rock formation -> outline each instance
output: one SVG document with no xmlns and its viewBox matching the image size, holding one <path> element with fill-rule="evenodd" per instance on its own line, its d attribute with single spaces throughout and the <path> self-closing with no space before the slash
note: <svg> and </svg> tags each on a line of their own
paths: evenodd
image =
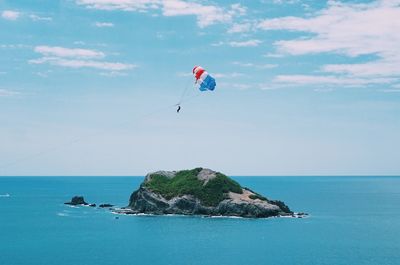
<svg viewBox="0 0 400 265">
<path fill-rule="evenodd" d="M 90 205 L 86 202 L 85 201 L 83 196 L 74 196 L 71 200 L 70 202 L 65 202 L 64 204 L 77 206 L 78 205 Z"/>
<path fill-rule="evenodd" d="M 217 216 L 234 216 L 254 218 L 262 218 L 276 216 L 290 216 L 294 213 L 281 201 L 271 200 L 247 188 L 242 187 L 235 181 L 221 173 L 209 169 L 197 168 L 192 170 L 172 171 L 160 171 L 148 174 L 138 190 L 132 193 L 128 206 L 117 212 L 128 214 L 153 214 L 157 215 L 170 214 L 196 215 Z"/>
</svg>

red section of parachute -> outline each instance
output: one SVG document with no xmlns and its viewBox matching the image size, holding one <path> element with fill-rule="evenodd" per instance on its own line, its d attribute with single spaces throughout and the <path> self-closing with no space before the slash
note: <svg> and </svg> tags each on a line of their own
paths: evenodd
<svg viewBox="0 0 400 265">
<path fill-rule="evenodd" d="M 201 69 L 197 71 L 195 75 L 196 80 L 198 80 L 200 77 L 205 71 L 204 69 Z"/>
</svg>

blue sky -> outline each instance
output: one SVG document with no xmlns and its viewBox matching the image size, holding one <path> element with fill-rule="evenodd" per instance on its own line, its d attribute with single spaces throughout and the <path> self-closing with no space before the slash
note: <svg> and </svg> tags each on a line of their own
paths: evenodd
<svg viewBox="0 0 400 265">
<path fill-rule="evenodd" d="M 142 175 L 152 170 L 190 168 L 198 166 L 209 167 L 232 175 L 393 175 L 400 174 L 400 69 L 400 1 L 338 1 L 276 0 L 240 1 L 128 0 L 3 1 L 0 6 L 0 147 L 1 175 Z M 200 93 L 193 85 L 192 67 L 199 64 L 218 80 L 215 92 Z M 189 83 L 189 88 L 180 115 L 176 115 L 174 106 Z"/>
</svg>

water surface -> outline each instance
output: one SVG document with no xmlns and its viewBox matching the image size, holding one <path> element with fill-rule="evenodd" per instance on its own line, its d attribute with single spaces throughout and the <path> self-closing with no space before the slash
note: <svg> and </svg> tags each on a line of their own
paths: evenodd
<svg viewBox="0 0 400 265">
<path fill-rule="evenodd" d="M 283 200 L 293 211 L 304 211 L 311 214 L 311 218 L 299 219 L 286 218 L 254 219 L 207 218 L 175 216 L 162 217 L 140 216 L 120 216 L 118 220 L 107 210 L 85 207 L 74 208 L 62 204 L 74 195 L 83 195 L 89 203 L 111 203 L 121 206 L 125 206 L 132 191 L 138 187 L 143 178 L 137 177 L 12 177 L 0 179 L 0 196 L 0 213 L 0 264 L 5 265 L 33 264 L 54 265 L 150 264 L 199 265 L 223 264 L 236 265 L 249 264 L 300 265 L 304 264 L 365 265 L 373 264 L 398 265 L 400 258 L 400 177 L 235 177 L 241 184 L 273 199 Z"/>
</svg>

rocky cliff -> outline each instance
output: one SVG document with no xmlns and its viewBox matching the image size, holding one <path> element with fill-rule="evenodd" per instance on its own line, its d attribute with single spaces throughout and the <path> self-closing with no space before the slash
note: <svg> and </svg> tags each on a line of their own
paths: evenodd
<svg viewBox="0 0 400 265">
<path fill-rule="evenodd" d="M 282 201 L 271 200 L 247 188 L 242 187 L 235 181 L 221 173 L 213 171 L 209 169 L 197 168 L 192 170 L 172 171 L 160 171 L 148 174 L 138 190 L 132 193 L 128 206 L 120 211 L 127 214 L 154 214 L 158 215 L 167 214 L 199 215 L 216 216 L 235 216 L 255 218 L 262 218 L 276 216 L 286 216 L 294 214 Z"/>
</svg>

